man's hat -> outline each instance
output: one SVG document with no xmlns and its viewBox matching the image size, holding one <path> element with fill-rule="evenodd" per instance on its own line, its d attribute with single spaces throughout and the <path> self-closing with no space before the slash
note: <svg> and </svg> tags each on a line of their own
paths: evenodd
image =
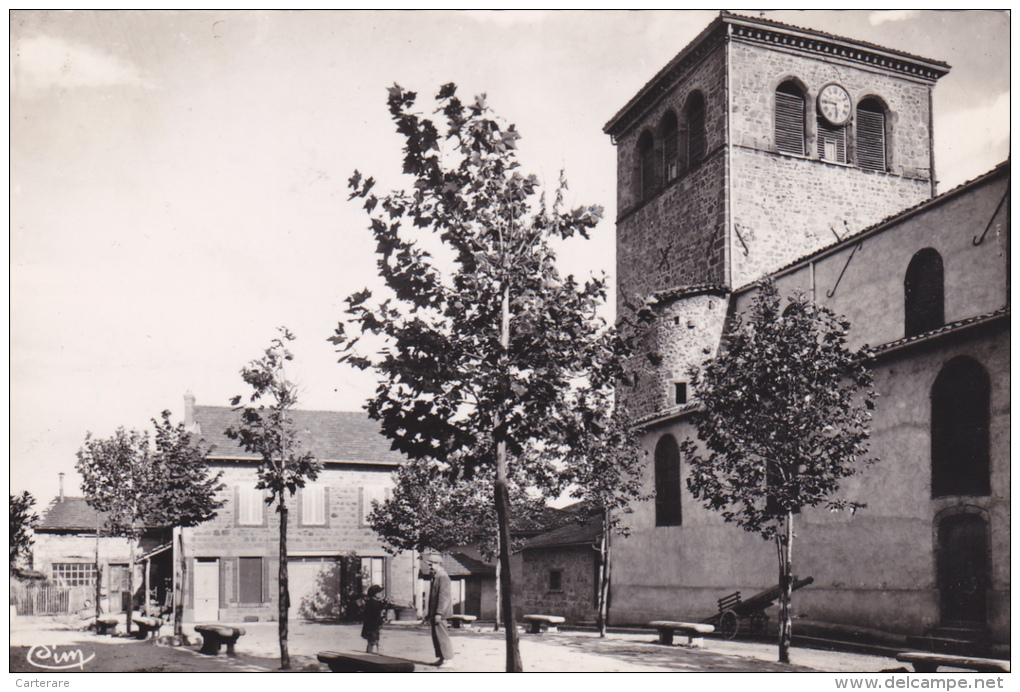
<svg viewBox="0 0 1020 692">
<path fill-rule="evenodd" d="M 442 555 L 437 553 L 431 553 L 425 556 L 425 560 L 430 563 L 435 563 L 437 564 L 442 563 Z"/>
</svg>

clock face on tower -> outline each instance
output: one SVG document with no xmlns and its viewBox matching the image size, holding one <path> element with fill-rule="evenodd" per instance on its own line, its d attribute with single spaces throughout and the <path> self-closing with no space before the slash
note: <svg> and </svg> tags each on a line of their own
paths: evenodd
<svg viewBox="0 0 1020 692">
<path fill-rule="evenodd" d="M 848 121 L 851 109 L 851 99 L 846 90 L 838 84 L 829 84 L 822 89 L 818 97 L 818 104 L 819 110 L 825 119 L 834 126 L 842 126 Z"/>
</svg>

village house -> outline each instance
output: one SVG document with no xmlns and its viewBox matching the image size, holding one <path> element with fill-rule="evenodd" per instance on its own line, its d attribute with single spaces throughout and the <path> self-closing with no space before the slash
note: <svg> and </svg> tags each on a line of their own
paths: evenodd
<svg viewBox="0 0 1020 692">
<path fill-rule="evenodd" d="M 638 625 L 659 619 L 699 620 L 714 613 L 717 599 L 739 589 L 746 597 L 779 581 L 775 548 L 707 510 L 689 494 L 678 443 L 693 435 L 688 371 L 716 353 L 725 327 L 750 304 L 756 279 L 771 273 L 782 296 L 799 291 L 852 321 L 852 347 L 871 344 L 878 401 L 870 449 L 880 462 L 843 484 L 846 496 L 869 504 L 854 516 L 807 509 L 797 518 L 795 573 L 815 580 L 793 598 L 795 617 L 936 638 L 1008 643 L 1010 634 L 1009 489 L 1009 163 L 938 197 L 932 146 L 931 93 L 948 64 L 808 29 L 723 12 L 605 125 L 618 153 L 617 271 L 619 312 L 646 307 L 655 318 L 644 342 L 643 371 L 619 396 L 639 418 L 648 490 L 655 494 L 627 518 L 632 534 L 615 542 L 611 622 Z"/>
</svg>

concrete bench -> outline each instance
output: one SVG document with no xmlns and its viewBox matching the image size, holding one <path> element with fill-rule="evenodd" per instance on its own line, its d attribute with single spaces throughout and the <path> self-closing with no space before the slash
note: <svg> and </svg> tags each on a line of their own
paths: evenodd
<svg viewBox="0 0 1020 692">
<path fill-rule="evenodd" d="M 92 625 L 98 634 L 110 634 L 112 630 L 115 630 L 119 623 L 118 618 L 111 616 L 105 616 L 97 619 Z"/>
<path fill-rule="evenodd" d="M 948 655 L 925 652 L 906 652 L 896 655 L 897 661 L 912 664 L 915 672 L 936 672 L 940 666 L 964 669 L 980 672 L 1010 672 L 1010 662 L 1003 660 Z"/>
<path fill-rule="evenodd" d="M 136 616 L 131 620 L 137 628 L 136 637 L 140 639 L 147 639 L 151 633 L 157 635 L 163 623 L 161 619 L 152 617 L 142 616 Z"/>
<path fill-rule="evenodd" d="M 471 629 L 473 623 L 477 620 L 477 616 L 462 614 L 454 614 L 447 618 L 450 623 L 451 628 L 456 629 L 464 628 L 465 629 Z"/>
<path fill-rule="evenodd" d="M 522 621 L 530 625 L 529 633 L 536 634 L 547 632 L 555 633 L 558 631 L 557 626 L 564 623 L 565 619 L 560 616 L 531 614 L 523 616 Z"/>
<path fill-rule="evenodd" d="M 415 668 L 413 661 L 378 654 L 364 653 L 343 653 L 326 651 L 318 653 L 317 657 L 320 662 L 325 664 L 329 667 L 331 672 L 381 672 L 385 673 L 398 672 L 414 672 Z"/>
<path fill-rule="evenodd" d="M 240 636 L 246 632 L 243 628 L 220 625 L 198 625 L 193 629 L 203 637 L 203 645 L 199 652 L 208 655 L 217 655 L 222 644 L 227 644 L 227 656 L 236 656 L 234 646 Z"/>
<path fill-rule="evenodd" d="M 673 644 L 674 633 L 678 632 L 682 635 L 687 636 L 688 640 L 686 646 L 693 647 L 698 646 L 696 639 L 700 640 L 703 635 L 714 632 L 714 626 L 700 623 L 693 623 L 670 621 L 653 621 L 649 625 L 659 631 L 659 644 L 669 645 Z"/>
</svg>

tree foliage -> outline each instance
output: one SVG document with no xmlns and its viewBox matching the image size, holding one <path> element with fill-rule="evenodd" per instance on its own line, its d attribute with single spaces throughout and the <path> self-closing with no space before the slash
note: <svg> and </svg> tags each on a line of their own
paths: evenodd
<svg viewBox="0 0 1020 692">
<path fill-rule="evenodd" d="M 776 541 L 780 565 L 781 600 L 780 660 L 789 661 L 793 516 L 804 508 L 824 506 L 832 511 L 863 508 L 865 504 L 836 496 L 842 481 L 874 462 L 868 455 L 869 426 L 876 396 L 868 367 L 866 346 L 854 353 L 847 348 L 850 322 L 801 295 L 793 296 L 782 313 L 779 293 L 770 279 L 760 283 L 746 321 L 738 318 L 726 335 L 719 354 L 693 376 L 694 391 L 700 406 L 693 420 L 704 451 L 694 440 L 685 440 L 681 449 L 689 465 L 688 489 L 707 506 L 745 530 Z"/>
<path fill-rule="evenodd" d="M 32 533 L 37 524 L 39 519 L 37 515 L 32 509 L 36 502 L 35 498 L 27 491 L 23 491 L 20 495 L 10 495 L 9 509 L 10 529 L 9 555 L 10 559 L 9 568 L 14 569 L 20 559 L 27 556 L 34 541 Z"/>
<path fill-rule="evenodd" d="M 247 405 L 241 405 L 242 396 L 235 397 L 230 401 L 240 415 L 239 423 L 228 428 L 224 433 L 247 451 L 260 456 L 255 488 L 267 490 L 266 502 L 275 508 L 280 517 L 279 550 L 279 638 L 282 669 L 289 669 L 288 631 L 289 595 L 287 555 L 288 508 L 286 500 L 309 481 L 317 478 L 321 466 L 310 452 L 301 452 L 290 413 L 297 403 L 297 387 L 286 378 L 285 365 L 294 358 L 286 345 L 295 338 L 286 328 L 281 327 L 277 338 L 273 339 L 261 358 L 250 363 L 241 370 L 242 379 L 251 389 Z"/>
<path fill-rule="evenodd" d="M 594 206 L 564 209 L 565 182 L 562 178 L 551 203 L 547 202 L 534 175 L 522 175 L 516 155 L 519 132 L 493 115 L 483 95 L 465 104 L 457 95 L 455 84 L 446 84 L 436 96 L 439 124 L 415 111 L 417 95 L 396 85 L 389 89 L 389 111 L 405 143 L 403 172 L 414 179 L 412 189 L 379 196 L 374 192 L 375 180 L 356 171 L 349 181 L 352 199 L 361 199 L 375 237 L 379 272 L 388 294 L 377 303 L 368 289 L 347 298 L 348 321 L 340 323 L 332 340 L 346 360 L 357 367 L 374 369 L 382 380 L 367 409 L 396 449 L 415 460 L 437 459 L 454 467 L 453 477 L 470 478 L 479 468 L 495 468 L 493 486 L 503 552 L 509 543 L 508 478 L 548 491 L 557 484 L 558 469 L 535 451 L 570 434 L 580 417 L 575 414 L 583 391 L 599 392 L 621 372 L 617 336 L 597 313 L 607 298 L 604 276 L 582 281 L 559 275 L 551 242 L 589 235 L 601 218 L 602 209 Z M 520 670 L 512 612 L 508 556 L 501 554 L 503 600 L 507 623 L 507 670 Z M 452 258 L 440 263 L 426 248 L 425 239 L 438 240 Z M 358 344 L 364 334 L 384 340 L 382 351 Z"/>
</svg>

